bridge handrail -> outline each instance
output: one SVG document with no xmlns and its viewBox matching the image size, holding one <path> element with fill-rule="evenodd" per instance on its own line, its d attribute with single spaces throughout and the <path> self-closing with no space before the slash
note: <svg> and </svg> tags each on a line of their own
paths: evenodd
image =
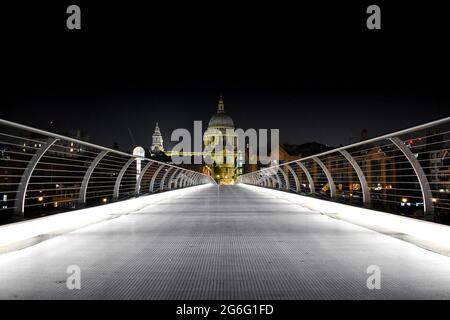
<svg viewBox="0 0 450 320">
<path fill-rule="evenodd" d="M 0 195 L 0 218 L 2 213 L 14 214 L 18 218 L 25 218 L 25 207 L 35 207 L 33 211 L 38 215 L 47 210 L 39 210 L 52 205 L 56 208 L 61 203 L 74 209 L 86 206 L 89 199 L 101 198 L 102 202 L 97 204 L 120 200 L 125 197 L 138 196 L 142 194 L 165 191 L 164 184 L 168 190 L 208 183 L 215 183 L 213 178 L 202 173 L 186 168 L 148 158 L 126 153 L 78 139 L 43 130 L 6 120 L 0 118 L 0 145 L 3 149 L 0 155 Z M 152 176 L 157 172 L 167 173 L 172 167 L 178 178 L 183 177 L 183 185 L 175 183 L 173 174 L 167 181 L 161 181 L 161 177 Z M 156 184 L 153 190 L 141 188 L 141 183 L 150 179 Z M 39 185 L 41 195 L 32 194 L 35 190 L 27 189 L 30 184 Z M 108 181 L 96 182 L 101 184 L 93 186 L 94 175 L 96 180 L 100 178 L 107 180 L 114 180 L 114 185 L 108 185 Z M 71 196 L 58 196 L 58 191 L 74 190 Z M 45 196 L 45 192 L 50 190 L 56 192 L 50 196 Z M 70 187 L 56 190 L 61 183 Z M 13 131 L 19 131 L 19 134 L 12 134 L 6 130 Z M 35 172 L 43 172 L 49 175 L 39 175 Z M 49 198 L 54 200 L 44 202 L 42 199 Z M 88 198 L 89 192 L 97 196 Z M 145 164 L 145 169 L 141 171 L 141 164 Z M 30 142 L 34 143 L 34 147 L 26 144 Z M 55 200 L 60 198 L 68 198 L 59 201 Z M 65 178 L 61 182 L 57 178 Z M 39 138 L 31 136 L 36 134 Z M 33 179 L 38 181 L 29 182 Z M 68 145 L 77 147 L 72 148 Z"/>
<path fill-rule="evenodd" d="M 423 219 L 434 221 L 445 219 L 450 220 L 450 191 L 448 187 L 450 179 L 445 180 L 441 176 L 450 176 L 450 167 L 447 163 L 450 156 L 449 137 L 450 130 L 448 126 L 450 122 L 450 116 L 434 121 L 337 148 L 309 156 L 279 164 L 274 164 L 256 171 L 241 175 L 238 179 L 238 183 L 245 183 L 315 196 L 319 195 L 329 200 L 343 201 L 346 192 L 351 198 L 355 192 L 360 194 L 363 207 L 374 207 L 372 202 L 381 202 L 374 196 L 373 177 L 387 179 L 382 187 L 399 191 L 393 196 L 383 192 L 385 211 L 398 211 L 398 208 L 391 209 L 398 203 L 399 196 L 404 204 L 399 206 L 411 206 L 410 198 L 419 198 L 419 191 L 423 204 L 416 200 L 416 206 L 423 206 Z M 384 169 L 384 175 L 374 173 L 370 151 L 377 149 L 380 154 L 377 159 L 395 169 Z M 302 185 L 299 181 L 303 174 L 308 178 L 309 192 L 302 191 Z M 349 191 L 342 190 L 343 183 L 336 182 L 335 180 L 347 181 Z M 356 182 L 357 191 L 351 193 L 350 182 Z M 400 174 L 400 170 L 409 170 L 410 175 Z M 419 134 L 427 130 L 433 134 L 423 136 Z M 359 150 L 359 147 L 374 146 L 368 149 Z M 432 163 L 436 168 L 424 165 L 424 163 Z M 416 137 L 404 139 L 406 135 L 413 135 Z M 435 174 L 441 174 L 438 182 Z M 393 152 L 396 156 L 386 156 Z M 415 152 L 410 149 L 421 148 Z M 412 181 L 410 176 L 414 176 L 416 180 Z M 447 186 L 437 190 L 438 186 Z M 416 139 L 421 142 L 416 146 Z M 395 182 L 387 183 L 391 179 Z M 415 184 L 420 187 L 414 189 Z M 351 173 L 344 174 L 346 170 Z M 319 187 L 324 187 L 318 192 Z M 380 208 L 379 203 L 375 207 Z M 442 159 L 438 158 L 442 154 Z M 337 185 L 340 189 L 336 190 Z"/>
<path fill-rule="evenodd" d="M 119 155 L 126 156 L 130 156 L 136 158 L 140 158 L 153 161 L 153 162 L 173 167 L 180 168 L 177 166 L 172 164 L 159 161 L 143 157 L 141 157 L 131 154 L 117 150 L 95 144 L 89 142 L 58 134 L 47 131 L 9 121 L 8 120 L 0 119 L 0 124 L 3 125 L 39 134 L 44 135 L 58 139 L 65 140 L 86 146 L 91 147 L 105 151 L 111 152 Z M 197 172 L 189 169 L 185 169 L 186 171 L 190 171 Z"/>
</svg>

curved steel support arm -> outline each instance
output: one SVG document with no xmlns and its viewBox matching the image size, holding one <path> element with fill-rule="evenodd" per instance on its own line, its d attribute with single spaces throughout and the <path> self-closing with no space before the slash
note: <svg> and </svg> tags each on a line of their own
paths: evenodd
<svg viewBox="0 0 450 320">
<path fill-rule="evenodd" d="M 279 169 L 276 171 L 281 172 L 281 173 L 285 181 L 285 188 L 286 190 L 290 190 L 290 184 L 287 176 L 283 169 L 280 167 L 276 167 Z M 280 188 L 281 190 L 281 186 L 280 184 Z"/>
<path fill-rule="evenodd" d="M 178 173 L 179 172 L 181 171 L 181 168 L 178 168 L 178 170 L 177 168 L 173 174 L 172 173 L 169 179 L 168 185 L 168 189 L 170 190 L 172 189 L 172 185 L 173 179 Z"/>
<path fill-rule="evenodd" d="M 160 165 L 157 169 L 152 177 L 149 188 L 149 192 L 152 193 L 154 192 L 154 184 L 158 175 L 162 168 L 166 166 L 167 165 Z"/>
<path fill-rule="evenodd" d="M 194 185 L 198 185 L 199 184 L 200 176 L 199 174 L 195 174 L 194 183 Z"/>
<path fill-rule="evenodd" d="M 433 221 L 434 219 L 434 208 L 432 200 L 433 198 L 429 183 L 427 177 L 424 172 L 419 162 L 415 157 L 409 148 L 397 137 L 388 138 L 404 155 L 407 159 L 411 165 L 418 179 L 420 186 L 422 194 L 424 206 L 424 215 L 426 220 Z"/>
<path fill-rule="evenodd" d="M 292 175 L 294 179 L 296 187 L 296 192 L 298 193 L 300 190 L 300 184 L 297 176 L 294 171 L 289 164 L 286 164 L 287 168 Z"/>
<path fill-rule="evenodd" d="M 168 174 L 174 167 L 169 167 L 164 174 L 162 178 L 161 182 L 159 186 L 159 191 L 163 191 L 164 190 L 164 186 L 165 180 L 166 179 Z"/>
<path fill-rule="evenodd" d="M 183 188 L 186 187 L 187 187 L 188 181 L 190 178 L 191 172 L 186 172 L 184 177 L 183 178 L 181 182 L 181 184 Z"/>
<path fill-rule="evenodd" d="M 120 171 L 116 180 L 114 189 L 113 194 L 113 200 L 118 200 L 119 196 L 119 191 L 121 182 L 124 175 L 129 166 L 137 159 L 133 157 L 127 161 Z"/>
<path fill-rule="evenodd" d="M 278 183 L 278 189 L 281 189 L 282 188 L 282 184 L 281 179 L 278 175 L 277 172 L 277 170 L 273 168 L 271 169 L 270 170 L 271 174 L 272 173 L 271 177 L 275 176 L 276 179 Z M 275 185 L 274 183 L 274 187 L 275 189 Z"/>
<path fill-rule="evenodd" d="M 268 188 L 274 187 L 271 185 L 273 184 L 273 180 L 266 174 L 263 174 L 262 177 L 264 182 L 264 186 Z"/>
<path fill-rule="evenodd" d="M 260 173 L 258 173 L 257 176 L 257 185 L 264 187 L 268 187 L 266 177 Z"/>
<path fill-rule="evenodd" d="M 319 165 L 325 174 L 328 181 L 329 186 L 330 190 L 330 194 L 331 198 L 335 198 L 336 196 L 336 187 L 334 183 L 334 181 L 331 174 L 325 164 L 317 157 L 313 157 L 312 159 Z"/>
<path fill-rule="evenodd" d="M 44 155 L 57 140 L 59 139 L 55 138 L 48 138 L 45 143 L 42 144 L 41 148 L 37 150 L 37 151 L 30 160 L 22 175 L 21 180 L 19 185 L 17 197 L 15 201 L 15 213 L 20 215 L 20 216 L 24 217 L 24 212 L 26 193 L 30 179 L 32 175 L 35 168 L 40 160 Z"/>
<path fill-rule="evenodd" d="M 185 174 L 184 170 L 180 170 L 182 171 L 180 172 L 175 180 L 175 187 L 176 189 L 180 188 L 181 183 L 185 175 Z"/>
<path fill-rule="evenodd" d="M 268 168 L 266 171 L 268 172 L 267 177 L 270 178 L 272 186 L 271 187 L 275 189 L 276 187 L 277 182 L 278 184 L 281 188 L 281 180 L 279 176 L 273 171 L 275 169 L 271 168 Z"/>
<path fill-rule="evenodd" d="M 252 175 L 248 178 L 251 183 L 251 184 L 256 185 L 257 185 L 258 181 L 257 182 L 257 177 L 256 175 Z M 239 180 L 242 181 L 242 180 L 243 179 Z"/>
<path fill-rule="evenodd" d="M 149 190 L 152 194 L 153 193 L 155 189 L 155 185 L 156 177 L 157 179 L 159 173 L 162 169 L 163 168 L 167 166 L 163 164 L 158 167 L 152 177 L 152 180 L 150 182 Z"/>
<path fill-rule="evenodd" d="M 179 175 L 177 185 L 178 183 L 178 188 L 183 188 L 184 186 L 184 182 L 186 178 L 186 174 L 188 174 L 184 171 Z"/>
<path fill-rule="evenodd" d="M 191 186 L 195 186 L 197 182 L 198 176 L 196 173 L 193 173 L 192 178 L 192 182 Z"/>
<path fill-rule="evenodd" d="M 371 202 L 370 192 L 368 186 L 367 181 L 364 174 L 362 170 L 358 164 L 350 154 L 345 150 L 340 150 L 339 152 L 343 155 L 353 168 L 355 171 L 357 175 L 360 182 L 363 195 L 363 203 L 368 204 L 372 203 Z"/>
<path fill-rule="evenodd" d="M 270 185 L 272 180 L 271 179 L 270 180 L 268 176 L 265 172 L 261 172 L 260 176 L 263 181 L 263 186 L 266 187 L 271 187 L 271 185 Z"/>
<path fill-rule="evenodd" d="M 194 174 L 195 173 L 191 172 L 187 175 L 186 182 L 186 187 L 191 186 L 192 186 L 193 178 Z"/>
<path fill-rule="evenodd" d="M 150 160 L 144 167 L 138 177 L 135 188 L 135 195 L 138 196 L 140 192 L 140 189 L 143 178 L 146 172 L 154 162 Z"/>
<path fill-rule="evenodd" d="M 307 178 L 309 185 L 310 190 L 310 194 L 314 194 L 315 192 L 315 187 L 314 182 L 311 175 L 306 167 L 302 162 L 298 161 L 297 162 L 296 162 L 298 165 L 300 167 L 305 174 Z"/>
<path fill-rule="evenodd" d="M 190 176 L 193 174 L 190 172 L 186 172 L 184 177 L 182 181 L 182 187 L 187 187 L 189 182 Z"/>
<path fill-rule="evenodd" d="M 86 202 L 86 194 L 89 182 L 92 175 L 95 169 L 101 160 L 107 155 L 109 151 L 105 150 L 102 150 L 96 157 L 92 162 L 89 167 L 84 176 L 83 179 L 80 189 L 79 198 L 79 204 L 84 205 Z"/>
<path fill-rule="evenodd" d="M 259 185 L 259 173 L 255 173 L 247 176 L 242 176 L 240 181 L 242 182 L 240 183 L 247 183 L 255 185 Z"/>
</svg>

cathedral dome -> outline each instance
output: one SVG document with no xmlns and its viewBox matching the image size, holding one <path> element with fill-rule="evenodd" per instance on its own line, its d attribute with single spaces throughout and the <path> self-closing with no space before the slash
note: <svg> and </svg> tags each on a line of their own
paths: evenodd
<svg viewBox="0 0 450 320">
<path fill-rule="evenodd" d="M 220 97 L 218 106 L 218 110 L 216 114 L 212 116 L 209 122 L 208 127 L 209 128 L 234 128 L 234 123 L 231 117 L 225 114 L 224 109 L 224 103 L 222 97 Z"/>
<path fill-rule="evenodd" d="M 209 123 L 208 127 L 211 128 L 234 128 L 234 123 L 231 117 L 223 113 L 221 114 L 217 114 L 213 115 L 210 120 Z"/>
</svg>

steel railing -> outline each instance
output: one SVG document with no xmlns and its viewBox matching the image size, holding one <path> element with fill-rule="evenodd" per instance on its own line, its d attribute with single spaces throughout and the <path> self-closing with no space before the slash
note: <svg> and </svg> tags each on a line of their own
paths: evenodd
<svg viewBox="0 0 450 320">
<path fill-rule="evenodd" d="M 240 176 L 237 182 L 287 191 L 350 204 L 357 205 L 442 223 L 450 224 L 450 117 L 439 120 L 335 149 L 289 162 L 274 165 Z"/>
<path fill-rule="evenodd" d="M 9 216 L 21 218 L 30 217 L 108 203 L 137 196 L 208 183 L 216 183 L 212 178 L 199 172 L 146 158 L 140 157 L 72 138 L 0 119 L 0 217 Z"/>
</svg>

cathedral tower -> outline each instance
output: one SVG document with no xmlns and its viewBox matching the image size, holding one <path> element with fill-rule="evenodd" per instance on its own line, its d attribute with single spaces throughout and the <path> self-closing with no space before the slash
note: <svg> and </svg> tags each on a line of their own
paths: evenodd
<svg viewBox="0 0 450 320">
<path fill-rule="evenodd" d="M 157 154 L 164 151 L 163 142 L 163 140 L 158 123 L 157 121 L 156 124 L 154 132 L 152 136 L 151 154 Z"/>
</svg>

